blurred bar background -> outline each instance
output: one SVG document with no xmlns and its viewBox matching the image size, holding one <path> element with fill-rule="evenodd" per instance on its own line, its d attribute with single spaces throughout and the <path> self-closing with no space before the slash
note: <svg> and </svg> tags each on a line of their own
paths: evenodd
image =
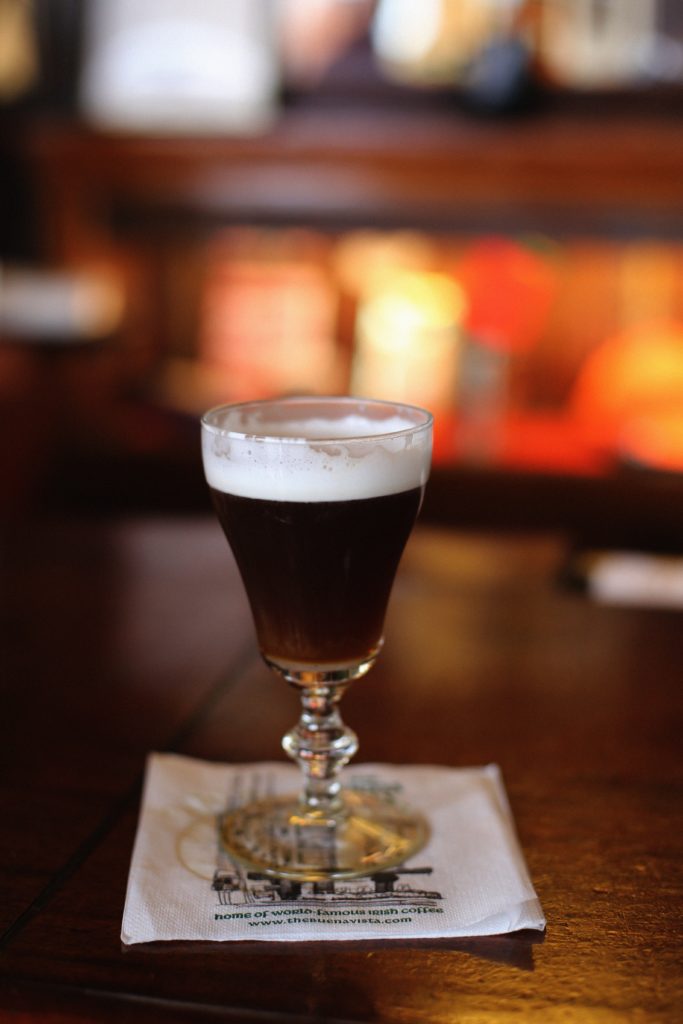
<svg viewBox="0 0 683 1024">
<path fill-rule="evenodd" d="M 213 403 L 297 392 L 363 394 L 425 404 L 436 413 L 435 471 L 424 511 L 432 520 L 470 528 L 566 530 L 579 550 L 614 547 L 681 554 L 683 541 L 683 9 L 677 0 L 253 0 L 132 3 L 127 0 L 1 0 L 0 7 L 0 405 L 3 522 L 44 512 L 93 513 L 207 509 L 199 459 L 197 416 Z"/>
</svg>

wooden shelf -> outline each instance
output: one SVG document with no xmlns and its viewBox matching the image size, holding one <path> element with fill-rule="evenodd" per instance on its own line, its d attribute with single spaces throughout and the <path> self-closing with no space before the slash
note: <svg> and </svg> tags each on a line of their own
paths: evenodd
<svg viewBox="0 0 683 1024">
<path fill-rule="evenodd" d="M 600 116 L 600 108 L 560 111 L 551 109 L 506 120 L 476 119 L 454 110 L 341 109 L 295 108 L 285 113 L 270 133 L 252 138 L 156 138 L 98 132 L 75 123 L 47 121 L 33 124 L 24 138 L 39 188 L 50 205 L 58 239 L 68 233 L 64 220 L 85 212 L 108 218 L 117 230 L 172 233 L 212 229 L 224 222 L 308 224 L 332 228 L 356 225 L 409 226 L 441 231 L 528 230 L 616 235 L 652 233 L 660 237 L 683 237 L 683 138 L 677 104 L 662 103 L 635 113 L 619 105 Z"/>
</svg>

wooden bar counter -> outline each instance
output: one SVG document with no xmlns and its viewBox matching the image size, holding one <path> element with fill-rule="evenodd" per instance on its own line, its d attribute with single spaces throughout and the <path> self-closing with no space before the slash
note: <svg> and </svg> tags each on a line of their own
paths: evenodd
<svg viewBox="0 0 683 1024">
<path fill-rule="evenodd" d="M 0 1020 L 6 1022 L 214 1021 L 433 1024 L 524 1021 L 665 1024 L 683 1019 L 681 912 L 681 741 L 683 618 L 680 612 L 602 606 L 559 583 L 566 542 L 556 535 L 505 536 L 458 532 L 423 524 L 410 541 L 393 594 L 384 651 L 374 671 L 344 698 L 344 718 L 360 734 L 360 760 L 471 766 L 496 761 L 502 769 L 527 862 L 549 923 L 546 934 L 429 942 L 184 944 L 121 947 L 120 928 L 146 754 L 165 749 L 220 762 L 278 758 L 280 737 L 298 715 L 296 696 L 260 664 L 238 574 L 216 523 L 208 516 L 45 521 L 7 528 L 4 539 L 2 754 Z"/>
</svg>

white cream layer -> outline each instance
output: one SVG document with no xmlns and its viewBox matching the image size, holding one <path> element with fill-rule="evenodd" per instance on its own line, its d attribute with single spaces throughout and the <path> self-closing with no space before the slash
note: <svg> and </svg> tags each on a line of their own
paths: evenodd
<svg viewBox="0 0 683 1024">
<path fill-rule="evenodd" d="M 380 420 L 354 415 L 341 419 L 268 423 L 258 422 L 258 436 L 236 437 L 223 433 L 204 430 L 202 439 L 204 468 L 207 481 L 212 488 L 240 496 L 271 500 L 313 502 L 363 499 L 406 491 L 426 484 L 431 458 L 431 430 L 423 429 L 407 434 L 398 432 L 414 428 L 416 423 L 398 416 Z M 311 434 L 324 439 L 312 441 Z M 277 437 L 287 437 L 286 442 L 278 441 Z"/>
</svg>

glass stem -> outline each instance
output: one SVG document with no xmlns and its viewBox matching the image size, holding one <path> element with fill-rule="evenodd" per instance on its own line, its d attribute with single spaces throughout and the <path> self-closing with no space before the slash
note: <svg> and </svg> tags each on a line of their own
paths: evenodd
<svg viewBox="0 0 683 1024">
<path fill-rule="evenodd" d="M 354 732 L 343 724 L 339 711 L 338 704 L 346 688 L 346 683 L 317 684 L 304 686 L 296 685 L 300 690 L 302 713 L 297 725 L 283 738 L 282 745 L 287 754 L 299 764 L 304 776 L 304 787 L 302 802 L 306 813 L 318 815 L 337 812 L 341 806 L 339 773 L 358 750 L 358 741 Z"/>
</svg>

